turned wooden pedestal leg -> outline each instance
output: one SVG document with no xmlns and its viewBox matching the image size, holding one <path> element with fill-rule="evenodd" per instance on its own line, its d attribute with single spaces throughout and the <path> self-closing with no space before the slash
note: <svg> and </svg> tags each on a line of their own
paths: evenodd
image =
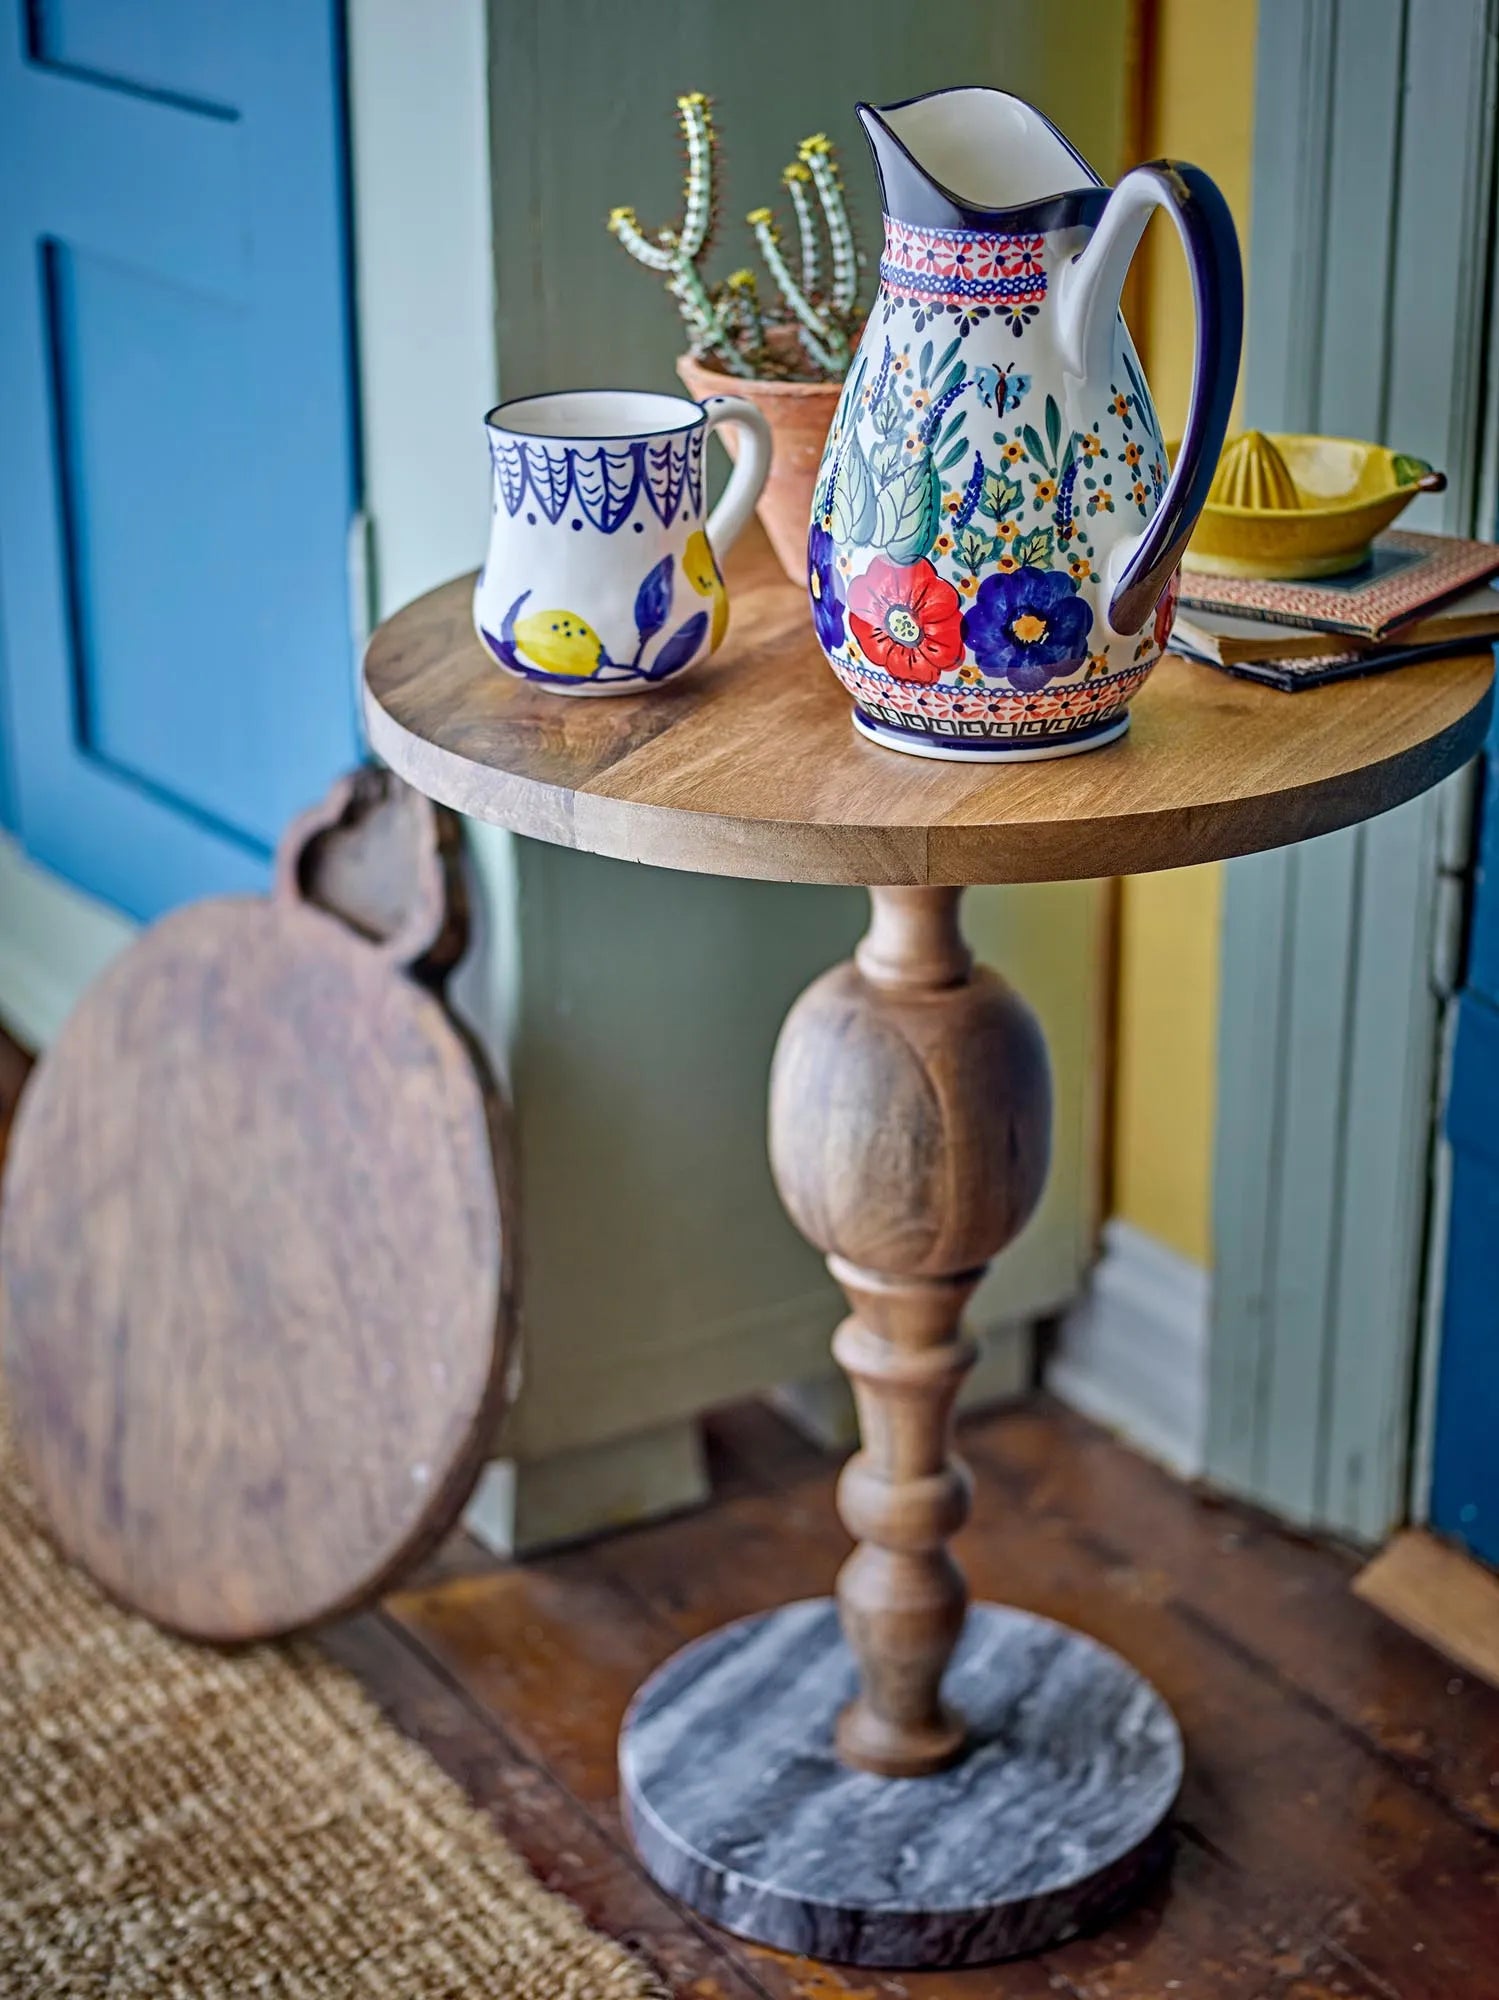
<svg viewBox="0 0 1499 2000">
<path fill-rule="evenodd" d="M 621 1734 L 621 1796 L 631 1834 L 653 1877 L 708 1916 L 764 1944 L 867 1965 L 952 1966 L 1039 1949 L 1107 1916 L 1152 1867 L 1183 1768 L 1180 1735 L 1165 1703 L 1125 1662 L 1081 1634 L 1020 1610 L 974 1605 L 947 1545 L 968 1514 L 969 1476 L 951 1448 L 953 1400 L 975 1353 L 960 1318 L 988 1262 L 1026 1223 L 1045 1183 L 1050 1135 L 1050 1082 L 1043 1034 L 1028 1007 L 995 973 L 974 966 L 962 939 L 956 888 L 873 888 L 871 925 L 853 960 L 818 979 L 792 1008 L 778 1042 L 771 1083 L 770 1148 L 776 1181 L 792 1219 L 823 1252 L 852 1309 L 834 1336 L 834 1353 L 854 1384 L 862 1441 L 838 1482 L 839 1512 L 858 1544 L 837 1577 L 837 1595 L 750 1617 L 688 1645 L 653 1676 L 634 1702 Z"/>
<path fill-rule="evenodd" d="M 827 1259 L 853 1310 L 834 1338 L 834 1354 L 853 1382 L 863 1442 L 839 1481 L 839 1511 L 859 1545 L 838 1576 L 837 1594 L 844 1632 L 861 1668 L 861 1693 L 839 1718 L 837 1745 L 846 1762 L 891 1776 L 941 1769 L 960 1752 L 965 1726 L 940 1700 L 940 1682 L 962 1625 L 967 1592 L 946 1545 L 968 1514 L 969 1476 L 951 1451 L 952 1405 L 975 1350 L 959 1329 L 961 1314 L 988 1261 L 1016 1235 L 1034 1209 L 1046 1177 L 1050 1135 L 1049 1067 L 1040 1027 L 1024 1002 L 994 973 L 975 967 L 961 936 L 958 889 L 876 888 L 871 926 L 854 959 L 820 978 L 793 1007 L 778 1043 L 771 1083 L 770 1142 L 774 1178 L 790 1215 Z"/>
</svg>

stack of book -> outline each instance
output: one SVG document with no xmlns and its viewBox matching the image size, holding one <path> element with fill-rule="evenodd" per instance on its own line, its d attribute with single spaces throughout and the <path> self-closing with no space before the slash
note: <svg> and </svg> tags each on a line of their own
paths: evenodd
<svg viewBox="0 0 1499 2000">
<path fill-rule="evenodd" d="M 1368 561 L 1345 575 L 1293 583 L 1184 573 L 1170 644 L 1173 650 L 1240 677 L 1290 692 L 1484 646 L 1499 639 L 1499 545 L 1393 529 L 1373 543 Z"/>
</svg>

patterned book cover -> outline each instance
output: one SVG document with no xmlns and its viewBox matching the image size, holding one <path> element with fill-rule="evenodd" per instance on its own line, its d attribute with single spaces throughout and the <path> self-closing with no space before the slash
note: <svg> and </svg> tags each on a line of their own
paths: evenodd
<svg viewBox="0 0 1499 2000">
<path fill-rule="evenodd" d="M 1285 624 L 1344 632 L 1367 639 L 1379 639 L 1465 587 L 1499 571 L 1499 545 L 1393 529 L 1373 543 L 1369 560 L 1357 569 L 1335 577 L 1288 582 L 1182 573 L 1180 599 L 1182 606 Z"/>
<path fill-rule="evenodd" d="M 1363 647 L 1314 658 L 1288 658 L 1222 663 L 1174 642 L 1172 649 L 1206 668 L 1290 693 L 1385 672 L 1406 665 L 1477 650 L 1473 641 L 1457 639 L 1410 647 L 1393 646 L 1373 651 Z"/>
</svg>

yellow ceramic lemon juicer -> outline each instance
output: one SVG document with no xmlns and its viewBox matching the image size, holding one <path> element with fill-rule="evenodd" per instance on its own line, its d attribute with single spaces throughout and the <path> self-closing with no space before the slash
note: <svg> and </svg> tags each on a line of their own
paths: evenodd
<svg viewBox="0 0 1499 2000">
<path fill-rule="evenodd" d="M 876 743 L 930 757 L 976 761 L 1054 757 L 1104 745 L 1127 729 L 1129 707 L 1168 636 L 1176 570 L 1213 478 L 1235 388 L 1242 329 L 1242 274 L 1236 234 L 1223 196 L 1198 168 L 1164 160 L 1133 169 L 1111 192 L 1041 112 L 1001 90 L 960 87 L 881 109 L 858 106 L 880 174 L 885 232 L 879 290 L 823 453 L 809 539 L 809 586 L 816 632 L 834 672 L 855 699 L 854 724 Z M 1171 215 L 1189 262 L 1198 322 L 1194 382 L 1182 448 L 1170 473 L 1158 420 L 1119 309 L 1122 284 L 1145 224 L 1157 206 Z"/>
</svg>

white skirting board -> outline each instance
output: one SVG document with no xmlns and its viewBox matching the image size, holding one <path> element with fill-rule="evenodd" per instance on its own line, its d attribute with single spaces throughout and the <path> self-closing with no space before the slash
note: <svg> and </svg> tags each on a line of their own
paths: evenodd
<svg viewBox="0 0 1499 2000">
<path fill-rule="evenodd" d="M 131 920 L 31 862 L 11 838 L 0 833 L 0 1025 L 33 1054 L 50 1046 L 78 995 L 133 938 L 138 928 Z"/>
<path fill-rule="evenodd" d="M 1181 1476 L 1196 1476 L 1203 1469 L 1207 1398 L 1207 1362 L 1210 1274 L 1128 1223 L 1116 1218 L 1104 1226 L 1102 1255 L 1084 1295 L 1065 1315 L 1046 1373 L 1047 1388 L 1075 1409 L 1112 1429 Z"/>
</svg>

